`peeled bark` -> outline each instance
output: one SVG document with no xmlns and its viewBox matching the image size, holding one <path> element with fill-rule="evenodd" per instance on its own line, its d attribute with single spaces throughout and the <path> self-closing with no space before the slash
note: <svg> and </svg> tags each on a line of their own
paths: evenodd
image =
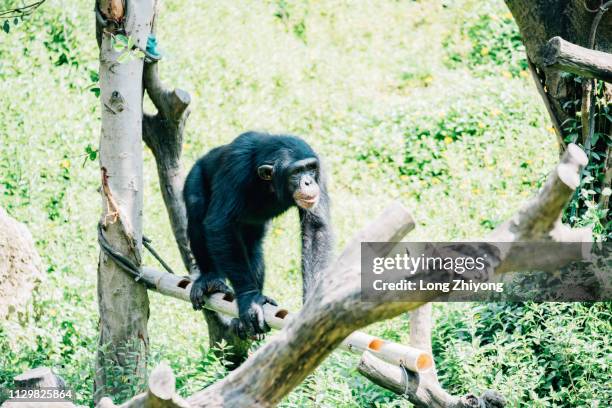
<svg viewBox="0 0 612 408">
<path fill-rule="evenodd" d="M 137 265 L 141 264 L 143 191 L 142 132 L 142 89 L 143 60 L 134 57 L 123 63 L 117 62 L 121 54 L 113 49 L 110 31 L 101 30 L 100 55 L 100 82 L 102 110 L 102 122 L 99 155 L 102 178 L 102 222 L 105 237 L 114 248 L 127 256 Z M 101 251 L 98 270 L 98 301 L 100 317 L 100 332 L 95 381 L 96 401 L 102 394 L 120 395 L 133 387 L 133 384 L 107 386 L 119 370 L 129 377 L 144 380 L 146 373 L 146 362 L 148 346 L 147 322 L 149 314 L 149 302 L 146 288 L 131 277 Z M 140 48 L 144 48 L 151 29 L 154 8 L 152 0 L 133 0 L 128 3 L 125 25 L 127 33 Z M 104 3 L 100 9 L 105 18 L 114 18 L 114 15 L 104 15 Z"/>
</svg>

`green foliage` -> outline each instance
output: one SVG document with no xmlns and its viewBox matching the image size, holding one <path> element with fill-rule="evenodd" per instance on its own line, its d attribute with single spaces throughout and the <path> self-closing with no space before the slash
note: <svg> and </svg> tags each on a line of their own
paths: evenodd
<svg viewBox="0 0 612 408">
<path fill-rule="evenodd" d="M 434 334 L 434 354 L 445 362 L 437 365 L 441 381 L 450 391 L 459 394 L 476 390 L 497 389 L 508 398 L 509 406 L 524 407 L 577 407 L 604 404 L 612 399 L 612 392 L 607 384 L 610 373 L 608 358 L 612 350 L 608 336 L 611 328 L 612 312 L 609 303 L 581 304 L 562 304 L 554 303 L 532 304 L 492 303 L 468 308 L 458 305 L 439 314 Z"/>
<path fill-rule="evenodd" d="M 612 236 L 612 220 L 609 215 L 609 209 L 602 208 L 600 202 L 603 195 L 610 195 L 611 191 L 604 186 L 604 179 L 606 171 L 607 152 L 612 148 L 612 140 L 610 136 L 612 129 L 612 102 L 606 94 L 601 81 L 595 91 L 595 103 L 593 107 L 593 114 L 596 125 L 591 138 L 583 144 L 582 137 L 581 106 L 582 98 L 577 96 L 582 86 L 582 78 L 567 74 L 566 78 L 572 79 L 574 84 L 562 106 L 570 117 L 562 126 L 566 143 L 575 143 L 581 146 L 587 154 L 589 162 L 581 175 L 581 182 L 566 210 L 564 216 L 565 221 L 578 226 L 587 226 L 592 227 L 596 240 L 610 240 Z"/>
<path fill-rule="evenodd" d="M 459 29 L 449 32 L 443 43 L 446 50 L 446 64 L 451 67 L 467 66 L 476 70 L 476 72 L 485 70 L 482 74 L 498 73 L 501 71 L 505 76 L 518 76 L 527 69 L 527 62 L 524 55 L 524 48 L 518 28 L 515 23 L 512 16 L 504 6 L 497 2 L 451 1 L 450 6 L 456 14 Z"/>
<path fill-rule="evenodd" d="M 514 24 L 506 18 L 502 2 L 446 1 L 447 5 L 389 0 L 375 3 L 334 1 L 198 2 L 167 0 L 159 16 L 157 37 L 168 55 L 160 67 L 165 83 L 188 90 L 195 100 L 185 135 L 184 158 L 186 168 L 205 150 L 229 141 L 247 128 L 296 133 L 306 138 L 321 154 L 329 171 L 334 225 L 340 249 L 351 236 L 395 198 L 410 208 L 419 224 L 409 239 L 428 240 L 468 239 L 481 236 L 512 214 L 534 193 L 557 160 L 555 141 L 545 110 L 523 67 Z M 79 404 L 91 405 L 97 343 L 96 271 L 98 252 L 95 226 L 100 215 L 98 149 L 100 115 L 98 53 L 92 26 L 91 3 L 55 0 L 14 27 L 0 40 L 0 205 L 30 228 L 47 269 L 46 279 L 26 311 L 0 324 L 0 396 L 15 375 L 37 365 L 53 366 L 77 392 Z M 609 368 L 602 365 L 609 351 L 610 313 L 609 305 L 463 305 L 439 305 L 435 338 L 436 362 L 445 385 L 454 393 L 497 388 L 516 406 L 605 406 Z M 185 396 L 226 375 L 218 354 L 231 352 L 226 345 L 210 350 L 203 317 L 186 303 L 150 293 L 150 367 L 167 360 L 176 374 L 178 391 Z M 357 374 L 355 356 L 337 351 L 280 404 L 285 407 L 410 407 L 406 399 L 381 389 Z M 299 217 L 293 212 L 273 221 L 266 243 L 267 293 L 292 311 L 300 308 Z M 182 265 L 162 203 L 152 154 L 145 149 L 145 231 L 171 265 Z M 408 342 L 408 320 L 405 316 L 368 327 L 367 331 L 398 342 Z M 131 386 L 115 402 L 140 389 L 142 383 L 127 371 L 112 379 Z M 580 214 L 579 223 L 589 223 L 600 216 L 595 209 Z M 124 53 L 130 49 L 128 38 L 117 41 Z M 455 52 L 462 63 L 448 61 Z M 145 254 L 146 265 L 155 262 Z"/>
<path fill-rule="evenodd" d="M 307 43 L 307 33 L 306 20 L 308 16 L 309 4 L 308 0 L 274 0 L 275 11 L 272 15 L 282 22 L 288 32 L 293 32 L 293 34 L 305 44 Z"/>
</svg>

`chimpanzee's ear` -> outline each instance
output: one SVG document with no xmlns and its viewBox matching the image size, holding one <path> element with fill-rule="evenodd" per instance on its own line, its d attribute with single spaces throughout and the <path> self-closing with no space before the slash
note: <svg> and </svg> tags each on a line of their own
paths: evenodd
<svg viewBox="0 0 612 408">
<path fill-rule="evenodd" d="M 258 167 L 257 171 L 260 178 L 264 180 L 271 180 L 274 172 L 274 167 L 271 165 L 265 164 L 267 165 L 262 165 Z"/>
</svg>

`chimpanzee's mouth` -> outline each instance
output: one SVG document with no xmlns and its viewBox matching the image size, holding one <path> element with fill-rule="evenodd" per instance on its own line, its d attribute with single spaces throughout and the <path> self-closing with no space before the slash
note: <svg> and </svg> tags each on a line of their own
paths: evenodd
<svg viewBox="0 0 612 408">
<path fill-rule="evenodd" d="M 317 195 L 313 195 L 315 196 L 303 196 L 297 199 L 296 201 L 297 201 L 299 206 L 305 209 L 309 209 L 313 207 L 317 204 L 319 200 L 319 196 Z"/>
</svg>

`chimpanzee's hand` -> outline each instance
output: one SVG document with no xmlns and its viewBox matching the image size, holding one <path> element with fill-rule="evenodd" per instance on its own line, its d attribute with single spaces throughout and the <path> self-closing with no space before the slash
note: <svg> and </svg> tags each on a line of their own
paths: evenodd
<svg viewBox="0 0 612 408">
<path fill-rule="evenodd" d="M 265 296 L 260 292 L 256 291 L 251 291 L 245 293 L 239 294 L 237 299 L 239 312 L 240 326 L 237 332 L 238 336 L 244 339 L 248 337 L 255 336 L 259 339 L 264 334 L 270 331 L 270 328 L 265 321 L 264 317 L 263 306 L 265 303 L 269 303 L 275 306 L 278 304 L 275 301 Z"/>
<path fill-rule="evenodd" d="M 204 303 L 204 296 L 208 296 L 219 292 L 233 296 L 234 296 L 233 292 L 227 285 L 223 279 L 218 277 L 212 276 L 212 277 L 201 274 L 191 287 L 190 295 L 190 299 L 194 310 L 199 310 L 203 309 Z"/>
</svg>

